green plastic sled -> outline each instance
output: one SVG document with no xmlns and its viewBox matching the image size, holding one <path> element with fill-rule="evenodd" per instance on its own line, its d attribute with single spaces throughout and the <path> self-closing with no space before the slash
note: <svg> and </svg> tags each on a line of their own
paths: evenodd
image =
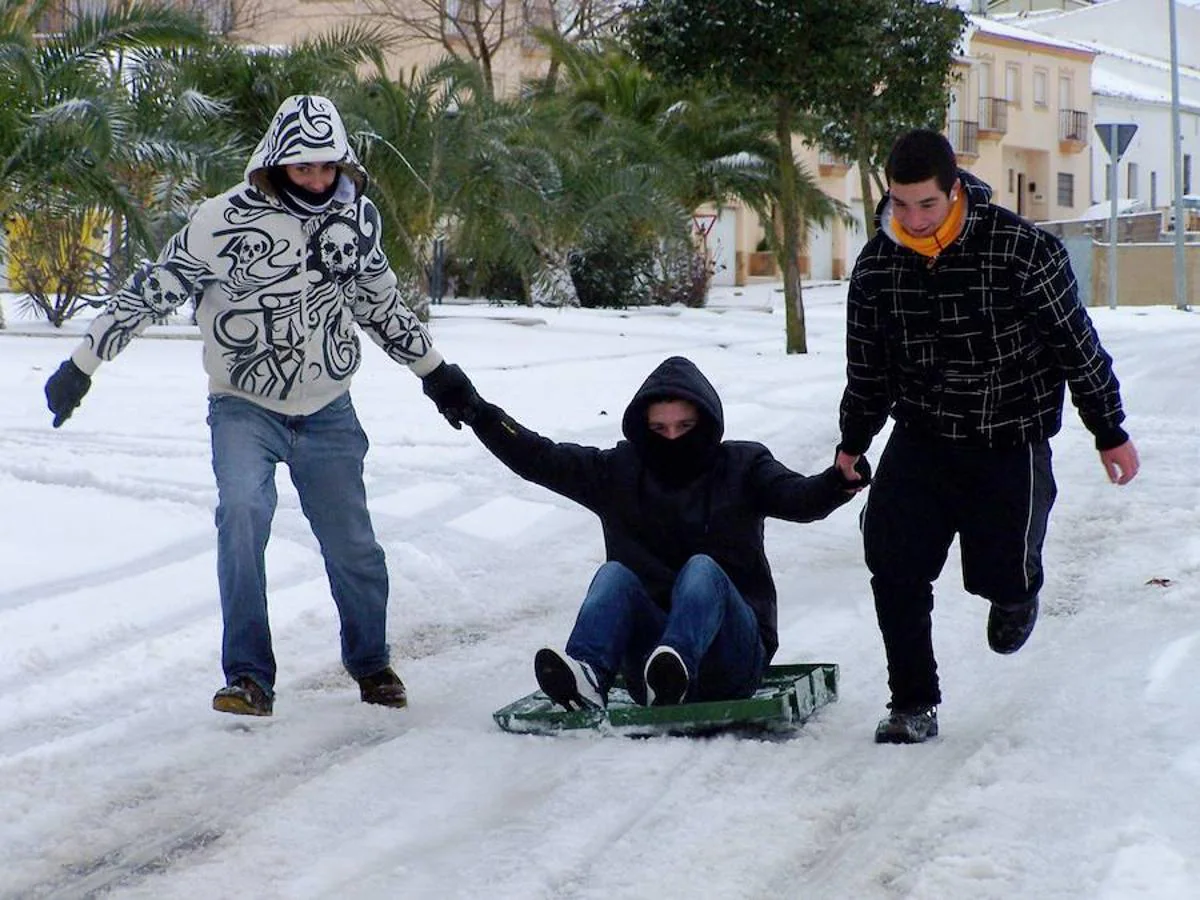
<svg viewBox="0 0 1200 900">
<path fill-rule="evenodd" d="M 753 696 L 745 699 L 682 704 L 674 706 L 648 707 L 635 704 L 620 682 L 610 691 L 608 708 L 601 710 L 566 710 L 554 704 L 539 690 L 496 711 L 492 716 L 500 728 L 508 732 L 545 735 L 589 729 L 631 736 L 647 736 L 664 734 L 701 735 L 733 730 L 780 732 L 796 729 L 819 707 L 836 701 L 838 688 L 838 666 L 829 662 L 769 666 L 761 686 Z"/>
</svg>

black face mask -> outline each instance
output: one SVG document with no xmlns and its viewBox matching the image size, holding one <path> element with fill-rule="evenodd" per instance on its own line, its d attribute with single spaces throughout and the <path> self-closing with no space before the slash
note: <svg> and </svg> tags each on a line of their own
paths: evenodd
<svg viewBox="0 0 1200 900">
<path fill-rule="evenodd" d="M 710 467 L 715 457 L 718 444 L 713 440 L 712 425 L 707 421 L 701 421 L 687 433 L 675 439 L 668 439 L 652 431 L 648 432 L 640 448 L 640 454 L 646 467 L 658 480 L 671 487 L 681 487 L 694 480 Z"/>
<path fill-rule="evenodd" d="M 333 181 L 329 188 L 322 192 L 310 191 L 292 182 L 281 165 L 267 168 L 267 177 L 280 200 L 288 209 L 302 216 L 313 216 L 327 209 L 337 190 L 340 174 Z"/>
</svg>

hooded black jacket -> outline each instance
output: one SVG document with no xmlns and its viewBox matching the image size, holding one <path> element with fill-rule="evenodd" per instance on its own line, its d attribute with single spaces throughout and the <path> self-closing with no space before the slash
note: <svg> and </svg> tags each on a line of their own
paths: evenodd
<svg viewBox="0 0 1200 900">
<path fill-rule="evenodd" d="M 721 441 L 724 426 L 722 405 L 714 387 L 690 360 L 672 356 L 654 370 L 632 399 L 622 418 L 625 440 L 608 450 L 553 441 L 530 431 L 490 404 L 473 427 L 486 447 L 519 476 L 580 503 L 600 517 L 608 560 L 620 562 L 638 575 L 657 605 L 669 609 L 671 588 L 680 569 L 695 554 L 708 554 L 723 568 L 755 613 L 768 661 L 777 649 L 777 594 L 764 549 L 764 518 L 769 516 L 799 522 L 819 520 L 852 498 L 832 468 L 816 476 L 802 476 L 783 465 L 759 442 Z M 711 464 L 692 482 L 676 488 L 664 483 L 644 464 L 641 449 L 649 435 L 647 408 L 653 401 L 683 398 L 697 405 L 714 443 Z"/>
<path fill-rule="evenodd" d="M 1120 446 L 1128 437 L 1120 427 L 1124 414 L 1113 366 L 1079 297 L 1066 250 L 1058 239 L 991 201 L 991 188 L 967 172 L 958 172 L 968 202 L 963 232 L 933 261 L 900 244 L 882 228 L 889 201 L 886 195 L 875 215 L 878 230 L 859 255 L 849 284 L 847 318 L 847 385 L 841 404 L 842 449 L 851 454 L 863 454 L 890 414 L 896 421 L 943 439 L 981 447 L 1008 447 L 1050 439 L 1060 428 L 1065 386 L 1100 450 Z"/>
</svg>

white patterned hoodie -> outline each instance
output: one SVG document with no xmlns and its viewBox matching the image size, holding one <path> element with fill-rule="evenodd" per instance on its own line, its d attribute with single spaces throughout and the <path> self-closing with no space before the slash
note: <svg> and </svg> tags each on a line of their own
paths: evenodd
<svg viewBox="0 0 1200 900">
<path fill-rule="evenodd" d="M 170 239 L 156 260 L 143 266 L 114 294 L 71 358 L 88 375 L 116 355 L 145 327 L 194 297 L 211 393 L 235 395 L 285 415 L 309 415 L 346 392 L 362 358 L 356 323 L 391 357 L 422 377 L 443 361 L 425 328 L 407 306 L 381 244 L 379 211 L 362 193 L 367 177 L 349 144 L 340 115 L 330 100 L 312 94 L 285 99 L 248 163 L 245 182 L 201 204 L 186 226 Z M 282 204 L 266 178 L 266 169 L 280 164 L 338 162 L 340 171 L 333 200 L 323 212 L 303 217 Z"/>
</svg>

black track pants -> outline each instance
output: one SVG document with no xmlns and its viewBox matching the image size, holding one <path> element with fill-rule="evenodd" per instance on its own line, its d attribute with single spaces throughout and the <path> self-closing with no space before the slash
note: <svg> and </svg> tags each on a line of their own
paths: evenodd
<svg viewBox="0 0 1200 900">
<path fill-rule="evenodd" d="M 882 455 L 863 515 L 864 548 L 887 658 L 893 710 L 940 704 L 941 700 L 932 636 L 933 583 L 941 573 L 955 534 L 959 537 L 964 588 L 1001 606 L 1019 607 L 1036 596 L 1043 582 L 1042 551 L 1048 518 L 1056 495 L 1049 442 L 999 449 L 967 448 L 897 424 Z"/>
</svg>

